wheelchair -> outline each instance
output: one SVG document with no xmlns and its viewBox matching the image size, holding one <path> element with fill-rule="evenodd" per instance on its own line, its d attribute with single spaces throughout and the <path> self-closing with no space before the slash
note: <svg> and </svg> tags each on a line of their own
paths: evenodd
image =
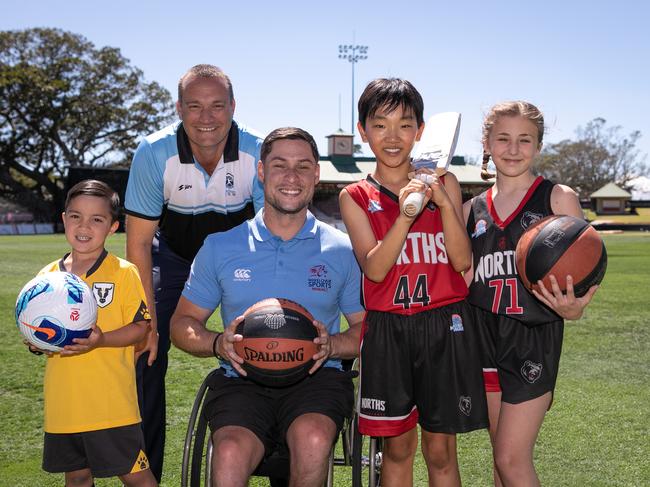
<svg viewBox="0 0 650 487">
<path fill-rule="evenodd" d="M 382 438 L 364 437 L 358 432 L 357 424 L 358 416 L 356 402 L 354 409 L 345 421 L 337 443 L 341 448 L 334 446 L 330 454 L 328 475 L 324 487 L 334 487 L 334 466 L 352 467 L 352 487 L 379 487 L 382 452 Z M 181 474 L 181 487 L 211 487 L 212 442 L 208 423 L 203 414 L 204 401 L 208 388 L 209 378 L 213 371 L 203 380 L 196 395 L 189 418 L 183 451 Z M 264 459 L 254 472 L 253 476 L 268 477 L 271 487 L 288 487 L 289 471 L 289 455 L 287 449 L 277 449 Z M 357 360 L 343 360 L 344 370 L 352 370 L 356 392 L 358 384 Z"/>
</svg>

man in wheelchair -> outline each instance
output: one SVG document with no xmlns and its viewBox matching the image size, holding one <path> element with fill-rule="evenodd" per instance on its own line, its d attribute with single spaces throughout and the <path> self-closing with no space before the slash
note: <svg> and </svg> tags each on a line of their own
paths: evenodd
<svg viewBox="0 0 650 487">
<path fill-rule="evenodd" d="M 171 322 L 171 338 L 176 347 L 198 357 L 220 357 L 221 368 L 212 374 L 206 399 L 206 410 L 213 441 L 212 482 L 219 486 L 244 486 L 260 462 L 280 445 L 290 452 L 290 486 L 322 486 L 327 475 L 329 454 L 345 419 L 352 409 L 353 387 L 350 374 L 341 370 L 340 359 L 357 356 L 363 309 L 360 303 L 360 272 L 348 238 L 345 234 L 317 220 L 307 209 L 319 179 L 318 150 L 313 137 L 301 128 L 280 128 L 270 133 L 262 144 L 258 175 L 264 186 L 265 205 L 254 218 L 229 231 L 210 235 L 194 260 L 189 278 Z M 314 340 L 320 347 L 308 377 L 294 385 L 280 388 L 265 387 L 249 380 L 241 366 L 243 359 L 234 352 L 233 343 L 243 338 L 234 333 L 244 311 L 254 303 L 269 297 L 288 298 L 307 308 L 316 319 L 321 335 Z M 206 321 L 219 305 L 225 332 L 217 333 L 206 329 Z M 349 329 L 340 334 L 340 313 L 347 317 Z M 317 265 L 322 278 L 309 280 L 310 272 Z"/>
</svg>

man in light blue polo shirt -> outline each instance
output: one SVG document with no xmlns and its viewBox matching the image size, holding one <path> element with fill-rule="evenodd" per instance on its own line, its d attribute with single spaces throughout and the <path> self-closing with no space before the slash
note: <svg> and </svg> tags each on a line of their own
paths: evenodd
<svg viewBox="0 0 650 487">
<path fill-rule="evenodd" d="M 363 309 L 360 303 L 360 272 L 348 238 L 345 234 L 317 220 L 307 209 L 319 179 L 318 151 L 312 136 L 299 128 L 281 128 L 270 133 L 262 145 L 257 177 L 264 183 L 264 206 L 254 218 L 227 232 L 210 235 L 197 255 L 171 324 L 172 341 L 178 347 L 198 357 L 222 356 L 227 360 L 213 376 L 206 402 L 214 447 L 212 465 L 214 482 L 219 486 L 244 485 L 263 457 L 280 444 L 289 449 L 292 483 L 299 480 L 299 485 L 323 485 L 326 476 L 329 452 L 343 423 L 352 409 L 353 389 L 349 375 L 340 370 L 340 359 L 357 356 Z M 282 388 L 265 388 L 243 377 L 242 360 L 234 351 L 233 343 L 242 337 L 234 333 L 244 311 L 259 300 L 270 297 L 281 297 L 295 301 L 309 310 L 319 323 L 320 336 L 314 340 L 320 345 L 310 376 L 295 385 Z M 228 324 L 223 335 L 207 330 L 204 323 L 220 304 L 223 323 Z M 346 317 L 351 327 L 341 334 L 339 329 L 341 311 Z"/>
</svg>

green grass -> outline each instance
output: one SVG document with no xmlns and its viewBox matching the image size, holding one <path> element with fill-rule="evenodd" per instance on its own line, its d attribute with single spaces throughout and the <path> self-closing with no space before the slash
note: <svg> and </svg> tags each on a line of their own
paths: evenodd
<svg viewBox="0 0 650 487">
<path fill-rule="evenodd" d="M 624 224 L 650 224 L 650 208 L 637 208 L 637 214 L 623 214 L 625 215 L 615 214 L 610 215 L 606 214 L 597 215 L 594 211 L 589 210 L 584 210 L 585 217 L 590 221 L 598 220 Z"/>
<path fill-rule="evenodd" d="M 605 236 L 609 259 L 609 268 L 601 289 L 581 321 L 567 323 L 562 360 L 554 404 L 541 431 L 535 453 L 537 467 L 543 486 L 650 486 L 650 385 L 648 371 L 650 367 L 650 311 L 648 295 L 650 288 L 650 234 L 631 234 Z M 67 249 L 63 235 L 48 236 L 0 236 L 0 338 L 5 345 L 0 351 L 0 473 L 0 486 L 59 486 L 63 484 L 62 476 L 46 474 L 40 468 L 42 449 L 42 382 L 44 358 L 31 355 L 26 351 L 13 321 L 13 309 L 17 292 L 41 267 L 62 255 Z M 180 459 L 187 418 L 198 384 L 214 364 L 213 360 L 197 359 L 172 348 L 167 379 L 168 401 L 168 432 L 164 486 L 180 485 Z M 459 436 L 459 459 L 464 486 L 491 486 L 491 457 L 486 431 Z M 349 468 L 336 467 L 334 484 L 341 487 L 351 485 Z M 109 239 L 109 250 L 123 256 L 124 236 L 118 235 Z M 419 456 L 415 470 L 416 485 L 426 485 L 426 470 Z M 119 485 L 115 480 L 100 480 L 95 484 L 99 487 Z M 251 486 L 267 485 L 263 480 L 253 480 Z"/>
</svg>

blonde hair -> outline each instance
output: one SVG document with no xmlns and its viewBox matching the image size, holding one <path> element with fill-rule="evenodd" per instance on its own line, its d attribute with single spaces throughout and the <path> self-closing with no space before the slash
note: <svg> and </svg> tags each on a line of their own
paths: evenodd
<svg viewBox="0 0 650 487">
<path fill-rule="evenodd" d="M 482 142 L 485 147 L 492 129 L 500 117 L 505 116 L 520 116 L 532 122 L 537 127 L 538 135 L 538 144 L 542 143 L 544 132 L 544 118 L 542 113 L 534 104 L 524 101 L 506 101 L 493 106 L 485 117 L 482 130 Z M 481 179 L 486 180 L 495 177 L 495 174 L 487 172 L 487 169 L 490 158 L 490 154 L 484 149 L 481 174 Z"/>
</svg>

